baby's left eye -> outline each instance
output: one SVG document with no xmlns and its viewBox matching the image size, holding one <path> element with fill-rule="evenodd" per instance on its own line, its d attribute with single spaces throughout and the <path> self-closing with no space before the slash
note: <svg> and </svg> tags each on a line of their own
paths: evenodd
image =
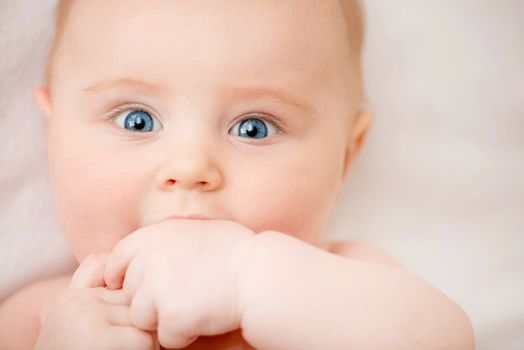
<svg viewBox="0 0 524 350">
<path fill-rule="evenodd" d="M 248 118 L 241 121 L 236 124 L 230 129 L 230 133 L 233 133 L 233 135 L 245 138 L 260 139 L 268 137 L 278 133 L 278 128 L 271 123 L 261 119 L 257 118 Z"/>
<path fill-rule="evenodd" d="M 135 132 L 144 133 L 146 132 L 157 131 L 161 129 L 161 125 L 159 121 L 148 113 L 142 110 L 135 109 L 124 113 L 118 114 L 114 119 L 115 122 L 123 128 L 130 131 Z"/>
</svg>

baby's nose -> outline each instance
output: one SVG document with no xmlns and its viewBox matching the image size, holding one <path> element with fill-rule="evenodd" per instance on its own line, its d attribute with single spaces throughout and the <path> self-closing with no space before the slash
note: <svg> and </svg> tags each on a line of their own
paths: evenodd
<svg viewBox="0 0 524 350">
<path fill-rule="evenodd" d="M 212 191 L 216 190 L 222 186 L 223 180 L 222 172 L 217 163 L 205 150 L 198 150 L 194 149 L 191 151 L 179 152 L 175 155 L 171 155 L 164 163 L 162 169 L 159 174 L 159 184 L 161 189 L 167 191 L 172 191 L 178 189 L 184 189 L 189 190 L 194 189 L 198 189 L 202 191 Z"/>
</svg>

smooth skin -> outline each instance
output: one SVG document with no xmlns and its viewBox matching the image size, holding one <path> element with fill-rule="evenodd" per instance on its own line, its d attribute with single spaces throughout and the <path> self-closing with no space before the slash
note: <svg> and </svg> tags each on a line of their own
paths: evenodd
<svg viewBox="0 0 524 350">
<path fill-rule="evenodd" d="M 129 317 L 129 297 L 123 290 L 111 291 L 106 288 L 103 278 L 106 256 L 102 255 L 97 256 L 91 255 L 84 260 L 71 279 L 68 289 L 51 306 L 44 317 L 44 321 L 34 350 L 53 349 L 75 349 L 82 350 L 103 349 L 156 350 L 160 348 L 155 333 L 140 330 L 131 323 Z M 68 318 L 70 322 L 64 322 L 64 318 Z M 62 336 L 56 337 L 56 333 Z M 96 340 L 96 344 L 92 341 Z"/>
<path fill-rule="evenodd" d="M 51 179 L 57 211 L 64 236 L 81 265 L 75 274 L 95 283 L 74 284 L 64 291 L 68 277 L 45 282 L 21 291 L 0 306 L 0 339 L 19 348 L 31 348 L 37 339 L 38 349 L 83 348 L 125 349 L 129 340 L 114 330 L 113 309 L 128 307 L 128 317 L 115 322 L 150 349 L 152 339 L 169 348 L 251 349 L 473 349 L 471 324 L 461 308 L 432 286 L 402 269 L 376 247 L 349 242 L 326 247 L 320 239 L 347 175 L 352 161 L 360 150 L 371 121 L 371 113 L 362 110 L 352 93 L 353 81 L 346 27 L 337 1 L 220 1 L 173 1 L 117 0 L 104 2 L 75 1 L 56 62 L 52 87 L 35 88 L 35 97 L 47 121 Z M 124 129 L 126 115 L 138 110 L 148 113 L 154 126 L 150 133 Z M 257 118 L 267 124 L 268 136 L 256 139 L 238 133 L 238 125 L 248 118 Z M 194 214 L 208 220 L 187 219 Z M 74 324 L 87 325 L 78 332 Z M 186 219 L 168 219 L 175 214 Z M 126 295 L 128 304 L 118 297 Z"/>
</svg>

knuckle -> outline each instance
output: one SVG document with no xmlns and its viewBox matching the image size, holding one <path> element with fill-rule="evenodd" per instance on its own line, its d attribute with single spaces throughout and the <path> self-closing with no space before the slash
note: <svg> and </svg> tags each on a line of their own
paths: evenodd
<svg viewBox="0 0 524 350">
<path fill-rule="evenodd" d="M 94 254 L 88 254 L 83 260 L 81 264 L 83 265 L 90 264 L 94 262 L 96 258 L 96 255 Z"/>
<path fill-rule="evenodd" d="M 180 318 L 185 316 L 180 306 L 176 305 L 171 305 L 168 307 L 166 307 L 162 315 L 161 316 L 161 322 L 164 324 L 170 325 L 174 325 L 178 323 Z"/>
<path fill-rule="evenodd" d="M 137 311 L 136 309 L 130 308 L 129 315 L 129 321 L 130 321 L 132 325 L 140 329 L 147 330 L 154 330 L 155 326 L 155 322 L 148 316 L 150 315 L 143 315 L 143 313 Z"/>
<path fill-rule="evenodd" d="M 190 332 L 182 330 L 182 331 L 178 330 L 174 332 L 170 331 L 168 332 L 161 329 L 158 332 L 158 341 L 160 345 L 164 348 L 175 349 L 183 348 L 187 346 L 193 342 L 198 338 L 198 335 L 193 334 Z"/>
<path fill-rule="evenodd" d="M 104 266 L 105 264 L 105 259 L 103 255 L 99 254 L 93 256 L 93 264 L 94 264 L 98 266 Z"/>
<path fill-rule="evenodd" d="M 124 241 L 122 240 L 118 242 L 117 242 L 113 248 L 109 256 L 111 261 L 116 262 L 122 260 L 124 257 L 124 247 L 125 249 Z"/>
<path fill-rule="evenodd" d="M 166 311 L 159 320 L 158 331 L 158 338 L 160 345 L 166 348 L 181 348 L 187 346 L 197 339 L 200 334 L 201 326 L 206 321 L 198 317 L 193 313 L 186 312 L 188 308 L 180 305 L 171 305 Z"/>
<path fill-rule="evenodd" d="M 101 254 L 89 254 L 89 255 L 85 257 L 84 261 L 81 263 L 84 265 L 90 265 L 101 266 L 105 265 L 105 256 Z"/>
</svg>

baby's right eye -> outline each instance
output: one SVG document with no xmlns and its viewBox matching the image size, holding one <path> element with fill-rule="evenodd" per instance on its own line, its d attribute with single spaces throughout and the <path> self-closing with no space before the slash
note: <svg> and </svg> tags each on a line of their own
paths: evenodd
<svg viewBox="0 0 524 350">
<path fill-rule="evenodd" d="M 132 110 L 131 112 L 127 111 L 123 113 L 118 115 L 113 119 L 118 125 L 127 130 L 134 132 L 144 133 L 154 131 L 158 131 L 162 129 L 161 124 L 156 118 L 152 117 L 149 113 L 142 110 Z"/>
</svg>

